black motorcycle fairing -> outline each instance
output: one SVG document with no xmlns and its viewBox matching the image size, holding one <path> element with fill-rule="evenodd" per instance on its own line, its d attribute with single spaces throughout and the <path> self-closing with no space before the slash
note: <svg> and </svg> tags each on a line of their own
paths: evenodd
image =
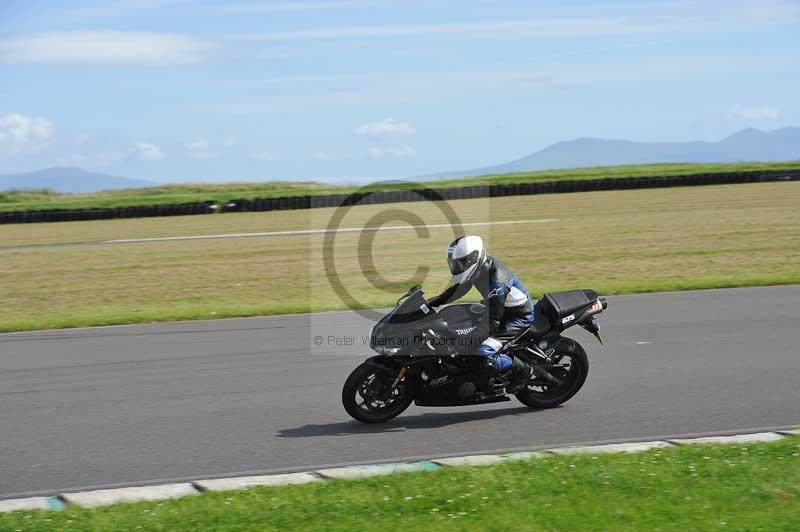
<svg viewBox="0 0 800 532">
<path fill-rule="evenodd" d="M 420 365 L 414 369 L 413 375 L 417 378 L 414 397 L 417 406 L 454 406 L 470 404 L 474 404 L 487 396 L 485 373 L 487 369 L 484 360 L 480 357 L 466 355 L 452 357 L 428 359 L 428 363 Z"/>
<path fill-rule="evenodd" d="M 382 355 L 376 355 L 366 359 L 365 363 L 376 368 L 389 372 L 398 372 L 404 365 L 404 363 L 390 356 Z"/>
<path fill-rule="evenodd" d="M 375 350 L 379 345 L 391 348 L 399 347 L 401 351 L 409 351 L 420 339 L 417 333 L 427 323 L 436 318 L 436 313 L 428 306 L 421 288 L 415 287 L 398 301 L 397 305 L 374 325 L 370 334 L 370 347 Z"/>
<path fill-rule="evenodd" d="M 464 303 L 462 304 L 455 304 L 440 308 L 438 312 L 438 318 L 445 323 L 451 337 L 456 338 L 469 339 L 477 342 L 478 346 L 488 335 L 489 329 L 489 318 L 484 306 L 479 304 L 474 304 Z"/>
<path fill-rule="evenodd" d="M 593 290 L 584 289 L 562 292 L 546 293 L 536 306 L 542 310 L 552 322 L 552 330 L 541 337 L 545 338 L 553 334 L 559 334 L 572 326 L 579 325 L 597 337 L 602 344 L 602 339 L 599 334 L 599 328 L 595 321 L 595 316 L 607 308 L 608 304 L 605 298 L 600 296 Z"/>
<path fill-rule="evenodd" d="M 420 287 L 414 287 L 401 298 L 395 308 L 382 318 L 373 326 L 370 336 L 370 348 L 383 352 L 378 347 L 400 348 L 395 354 L 407 354 L 426 347 L 425 342 L 432 337 L 436 338 L 435 344 L 444 348 L 438 354 L 450 354 L 476 347 L 487 337 L 489 328 L 488 314 L 484 305 L 473 303 L 455 304 L 440 308 L 438 312 L 429 307 Z"/>
</svg>

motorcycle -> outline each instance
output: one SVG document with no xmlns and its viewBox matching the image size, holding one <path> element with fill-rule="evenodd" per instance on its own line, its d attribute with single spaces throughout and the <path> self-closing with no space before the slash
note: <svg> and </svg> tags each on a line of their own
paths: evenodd
<svg viewBox="0 0 800 532">
<path fill-rule="evenodd" d="M 496 374 L 485 358 L 476 354 L 477 347 L 488 335 L 488 310 L 480 303 L 453 304 L 436 310 L 428 305 L 421 287 L 417 284 L 400 297 L 395 307 L 374 325 L 370 333 L 370 347 L 379 354 L 369 358 L 349 374 L 342 391 L 343 406 L 351 417 L 365 423 L 383 423 L 399 415 L 413 403 L 419 406 L 450 406 L 473 405 L 510 401 L 509 393 L 510 375 Z M 595 318 L 607 308 L 607 300 L 591 290 L 573 290 L 545 294 L 536 304 L 533 324 L 508 341 L 499 352 L 520 359 L 529 364 L 532 370 L 530 380 L 514 396 L 524 404 L 535 409 L 553 408 L 570 399 L 581 389 L 588 375 L 588 360 L 585 350 L 577 341 L 560 335 L 567 329 L 577 325 L 591 333 L 603 344 Z"/>
</svg>

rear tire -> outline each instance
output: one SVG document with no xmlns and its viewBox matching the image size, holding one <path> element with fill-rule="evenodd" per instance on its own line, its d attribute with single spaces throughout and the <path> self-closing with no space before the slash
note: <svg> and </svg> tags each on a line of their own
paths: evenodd
<svg viewBox="0 0 800 532">
<path fill-rule="evenodd" d="M 563 359 L 569 356 L 570 366 L 569 371 L 565 372 L 557 367 L 550 369 L 551 374 L 564 381 L 562 386 L 556 388 L 551 384 L 547 385 L 529 384 L 516 395 L 517 399 L 527 406 L 537 409 L 553 408 L 562 404 L 578 393 L 587 378 L 589 365 L 587 356 L 581 345 L 577 342 L 568 338 L 562 338 L 554 357 Z M 563 374 L 557 374 L 560 370 Z"/>
<path fill-rule="evenodd" d="M 382 392 L 390 387 L 396 376 L 385 370 L 362 362 L 350 375 L 345 382 L 342 392 L 342 402 L 345 409 L 352 418 L 364 423 L 383 423 L 397 416 L 409 407 L 414 398 L 408 396 L 405 382 L 400 382 L 391 396 L 387 397 L 381 397 Z"/>
</svg>

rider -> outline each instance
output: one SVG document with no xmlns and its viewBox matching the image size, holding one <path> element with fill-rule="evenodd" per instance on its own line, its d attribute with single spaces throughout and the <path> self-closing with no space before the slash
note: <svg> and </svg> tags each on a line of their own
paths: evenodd
<svg viewBox="0 0 800 532">
<path fill-rule="evenodd" d="M 511 372 L 511 381 L 508 392 L 517 393 L 530 378 L 531 370 L 528 364 L 518 358 L 498 353 L 504 343 L 511 339 L 523 329 L 528 327 L 534 322 L 534 303 L 520 280 L 501 262 L 497 258 L 487 255 L 481 237 L 473 235 L 465 235 L 457 238 L 448 246 L 447 253 L 448 266 L 454 281 L 444 292 L 428 301 L 429 306 L 437 307 L 450 303 L 466 295 L 473 286 L 480 292 L 489 311 L 489 337 L 479 346 L 479 351 L 494 368 L 497 373 Z"/>
</svg>

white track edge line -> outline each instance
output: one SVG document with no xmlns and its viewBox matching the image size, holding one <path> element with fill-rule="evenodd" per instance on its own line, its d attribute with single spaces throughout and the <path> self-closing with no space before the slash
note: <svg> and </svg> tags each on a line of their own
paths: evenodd
<svg viewBox="0 0 800 532">
<path fill-rule="evenodd" d="M 203 235 L 191 235 L 134 239 L 121 239 L 101 241 L 100 244 L 117 244 L 197 240 L 264 237 L 285 236 L 318 235 L 333 233 L 352 233 L 409 230 L 453 227 L 454 224 L 446 224 L 405 225 L 395 226 L 386 226 L 354 228 L 296 230 L 248 233 L 238 233 Z M 464 227 L 521 224 L 558 222 L 558 219 L 517 220 L 486 222 L 469 222 L 457 224 Z"/>
</svg>

